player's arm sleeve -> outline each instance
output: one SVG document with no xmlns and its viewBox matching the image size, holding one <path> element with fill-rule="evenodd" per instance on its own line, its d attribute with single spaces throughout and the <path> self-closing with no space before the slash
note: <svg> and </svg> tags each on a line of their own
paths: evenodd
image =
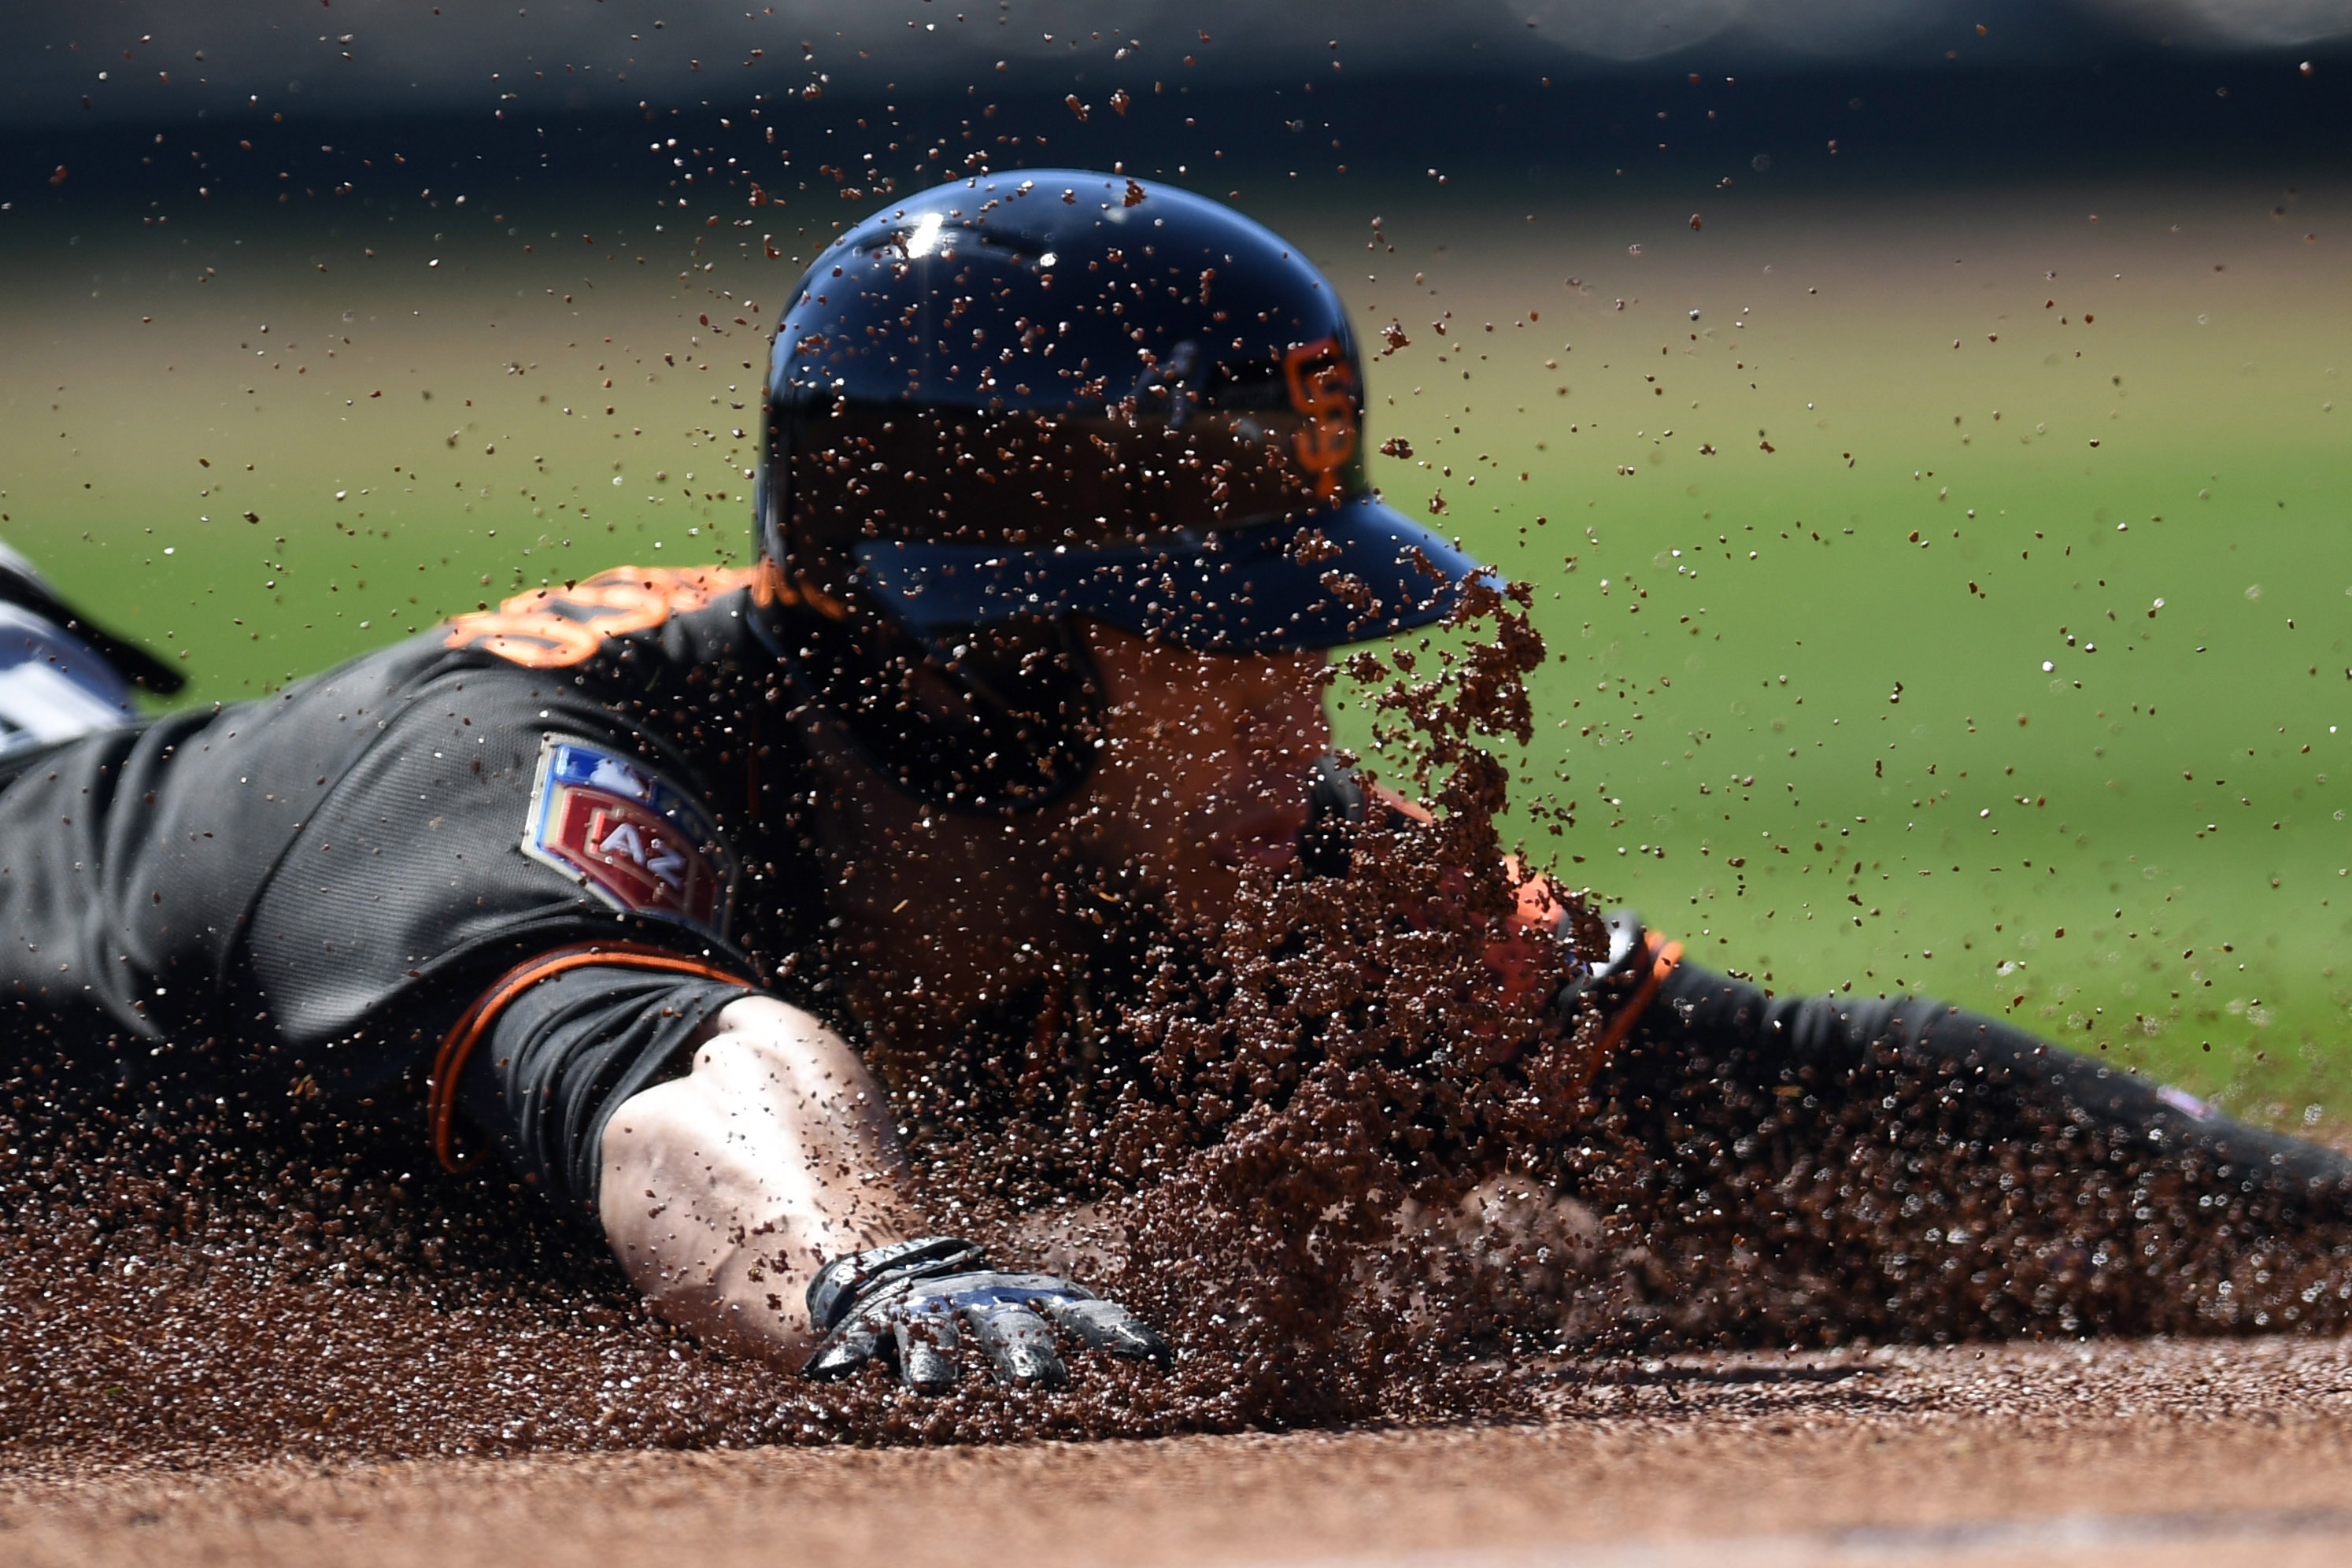
<svg viewBox="0 0 2352 1568">
<path fill-rule="evenodd" d="M 1767 1100 L 1777 1095 L 1815 1096 L 1832 1104 L 1924 1085 L 1947 1097 L 2000 1095 L 2020 1106 L 2158 1152 L 2193 1152 L 2218 1163 L 2297 1185 L 2326 1184 L 2352 1193 L 2352 1162 L 2331 1150 L 2231 1120 L 2189 1093 L 2055 1046 L 1997 1019 L 1927 997 L 1775 996 L 1748 982 L 1677 962 L 1658 974 L 1654 994 L 1626 1024 L 1620 1070 L 1637 1084 L 1650 1079 L 1705 1079 Z"/>
<path fill-rule="evenodd" d="M 476 1141 L 491 1144 L 526 1184 L 543 1193 L 564 1213 L 591 1216 L 596 1211 L 604 1128 L 615 1108 L 645 1089 L 687 1069 L 687 1052 L 723 1006 L 757 990 L 746 981 L 708 964 L 674 955 L 583 949 L 547 954 L 509 973 L 477 1000 L 443 1041 L 432 1082 L 432 1122 L 436 1151 L 446 1165 L 463 1163 L 457 1121 L 469 1124 Z"/>
</svg>

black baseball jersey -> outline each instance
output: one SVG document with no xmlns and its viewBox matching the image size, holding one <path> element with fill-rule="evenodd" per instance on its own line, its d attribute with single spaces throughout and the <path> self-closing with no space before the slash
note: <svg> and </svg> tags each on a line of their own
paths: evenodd
<svg viewBox="0 0 2352 1568">
<path fill-rule="evenodd" d="M 811 785 L 781 691 L 786 678 L 750 617 L 751 574 L 618 568 L 565 590 L 522 595 L 257 700 L 103 731 L 0 764 L 0 994 L 12 1009 L 8 1058 L 154 1097 L 382 1096 L 404 1078 L 427 1077 L 444 1149 L 457 1110 L 500 1142 L 526 1175 L 564 1200 L 593 1203 L 604 1115 L 669 1067 L 682 1041 L 723 1002 L 778 978 L 810 944 L 824 899 L 793 807 Z"/>
</svg>

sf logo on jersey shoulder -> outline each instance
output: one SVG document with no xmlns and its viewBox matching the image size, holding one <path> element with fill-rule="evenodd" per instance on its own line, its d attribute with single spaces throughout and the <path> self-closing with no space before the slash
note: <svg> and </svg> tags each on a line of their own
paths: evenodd
<svg viewBox="0 0 2352 1568">
<path fill-rule="evenodd" d="M 734 858 L 719 839 L 716 825 L 698 800 L 645 764 L 591 742 L 549 734 L 542 744 L 520 848 L 524 854 L 565 874 L 621 912 L 670 921 L 724 941 L 736 879 Z"/>
</svg>

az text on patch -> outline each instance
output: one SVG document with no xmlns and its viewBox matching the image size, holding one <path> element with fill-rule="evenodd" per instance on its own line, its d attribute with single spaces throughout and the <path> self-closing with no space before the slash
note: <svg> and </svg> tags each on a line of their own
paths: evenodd
<svg viewBox="0 0 2352 1568">
<path fill-rule="evenodd" d="M 735 865 L 709 814 L 694 797 L 641 763 L 585 741 L 551 734 L 543 742 L 521 847 L 522 852 L 579 881 L 621 912 L 670 921 L 724 941 L 735 880 Z"/>
</svg>

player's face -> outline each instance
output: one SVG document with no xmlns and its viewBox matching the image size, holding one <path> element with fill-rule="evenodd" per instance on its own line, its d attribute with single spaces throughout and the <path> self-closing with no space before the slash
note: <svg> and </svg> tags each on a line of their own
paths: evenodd
<svg viewBox="0 0 2352 1568">
<path fill-rule="evenodd" d="M 1330 746 L 1330 732 L 1322 700 L 1325 658 L 1319 651 L 1268 656 L 1218 656 L 1149 642 L 1131 634 L 1088 623 L 1086 638 L 1106 689 L 1105 743 L 1082 799 L 1079 829 L 1090 858 L 1110 869 L 1132 868 L 1188 909 L 1214 917 L 1231 908 L 1244 866 L 1280 867 L 1294 861 L 1308 813 L 1311 766 Z"/>
</svg>

